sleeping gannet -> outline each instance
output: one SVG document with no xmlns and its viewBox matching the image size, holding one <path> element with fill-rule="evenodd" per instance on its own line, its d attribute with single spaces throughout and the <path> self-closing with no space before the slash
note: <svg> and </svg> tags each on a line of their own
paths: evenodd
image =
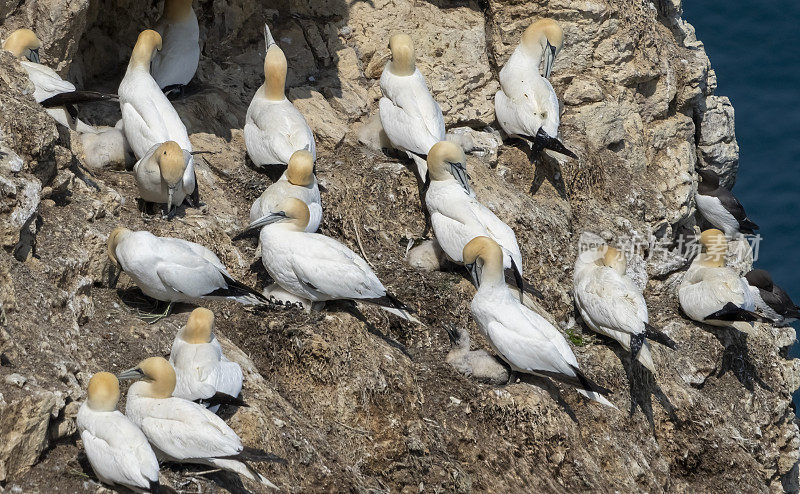
<svg viewBox="0 0 800 494">
<path fill-rule="evenodd" d="M 505 282 L 503 271 L 503 253 L 499 245 L 492 239 L 482 236 L 472 240 L 464 247 L 463 260 L 478 289 L 470 307 L 472 315 L 498 355 L 510 366 L 513 371 L 547 377 L 575 387 L 579 393 L 602 404 L 617 408 L 603 396 L 611 392 L 594 383 L 583 374 L 573 353 L 563 335 L 543 317 L 521 304 L 510 291 Z"/>
<path fill-rule="evenodd" d="M 180 239 L 168 237 L 158 237 L 146 231 L 134 232 L 125 228 L 116 228 L 110 234 L 108 240 L 108 255 L 114 268 L 119 268 L 129 276 L 145 295 L 157 300 L 170 302 L 161 317 L 168 315 L 174 302 L 196 302 L 202 299 L 225 299 L 248 305 L 266 305 L 270 302 L 260 293 L 233 279 L 216 255 L 208 249 L 195 243 Z"/>
<path fill-rule="evenodd" d="M 581 316 L 591 329 L 616 340 L 648 369 L 655 374 L 655 368 L 647 339 L 651 339 L 675 349 L 675 344 L 667 335 L 650 325 L 647 306 L 641 291 L 626 274 L 626 259 L 624 253 L 612 247 L 603 246 L 585 251 L 577 257 L 573 276 L 575 301 Z"/>
<path fill-rule="evenodd" d="M 275 42 L 267 26 L 265 26 L 265 34 L 267 49 L 264 64 L 265 82 L 256 92 L 247 110 L 244 131 L 245 143 L 248 154 L 256 166 L 279 164 L 287 164 L 295 151 L 305 149 L 312 155 L 312 159 L 316 161 L 316 150 L 314 136 L 304 117 L 285 96 L 285 84 L 287 69 L 287 61 L 283 51 Z"/>
<path fill-rule="evenodd" d="M 752 234 L 760 227 L 749 219 L 742 205 L 730 191 L 720 185 L 718 174 L 710 169 L 696 170 L 702 180 L 698 185 L 695 199 L 698 210 L 705 219 L 715 227 L 723 231 L 728 236 L 732 238 L 737 236 L 741 233 Z"/>
<path fill-rule="evenodd" d="M 543 149 L 549 149 L 576 159 L 575 154 L 566 148 L 557 138 L 560 119 L 558 98 L 548 79 L 555 58 L 563 46 L 563 30 L 553 19 L 539 19 L 525 30 L 520 43 L 501 70 L 499 76 L 501 89 L 495 94 L 495 110 L 498 122 L 504 131 L 511 137 L 517 137 L 527 142 L 531 148 L 531 159 L 539 155 Z M 544 58 L 544 77 L 540 76 L 539 67 Z"/>
<path fill-rule="evenodd" d="M 789 325 L 800 317 L 800 308 L 794 303 L 786 292 L 779 286 L 774 283 L 770 275 L 767 271 L 760 269 L 754 269 L 746 274 L 745 278 L 749 285 L 757 309 L 767 316 L 775 321 L 776 325 L 783 326 Z"/>
<path fill-rule="evenodd" d="M 320 192 L 314 172 L 314 162 L 313 155 L 305 150 L 297 150 L 291 156 L 287 169 L 276 182 L 269 186 L 253 204 L 250 211 L 250 224 L 246 230 L 258 229 L 282 200 L 292 197 L 302 200 L 308 206 L 310 214 L 309 222 L 306 231 L 310 233 L 316 232 L 321 221 L 322 215 Z"/>
<path fill-rule="evenodd" d="M 76 423 L 85 451 L 93 470 L 100 481 L 109 485 L 119 485 L 152 492 L 159 492 L 159 465 L 156 456 L 142 431 L 127 417 L 116 409 L 120 397 L 119 382 L 113 374 L 106 372 L 99 372 L 90 379 L 87 392 L 87 400 L 80 406 L 76 419 Z"/>
<path fill-rule="evenodd" d="M 489 353 L 482 349 L 470 350 L 470 340 L 469 333 L 466 329 L 449 325 L 443 326 L 448 334 L 452 348 L 446 357 L 446 362 L 463 375 L 494 384 L 506 384 L 509 380 L 509 374 L 508 369 Z"/>
<path fill-rule="evenodd" d="M 163 40 L 162 49 L 153 56 L 151 67 L 151 75 L 160 88 L 187 86 L 194 76 L 198 66 L 200 53 L 198 20 L 192 8 L 192 0 L 165 0 L 164 10 L 162 16 L 157 22 L 154 30 L 159 33 Z"/>
<path fill-rule="evenodd" d="M 175 141 L 168 141 L 163 143 L 153 145 L 141 159 L 136 162 L 133 169 L 135 180 L 139 194 L 144 201 L 167 205 L 166 215 L 170 215 L 173 206 L 178 206 L 187 198 L 194 206 L 199 205 L 199 195 L 191 152 L 182 149 Z"/>
<path fill-rule="evenodd" d="M 420 180 L 425 181 L 427 169 L 426 156 L 433 145 L 445 139 L 445 125 L 441 109 L 430 93 L 424 77 L 416 66 L 412 39 L 407 34 L 396 34 L 391 37 L 389 43 L 392 58 L 385 66 L 380 79 L 380 86 L 383 96 L 379 102 L 379 115 L 384 131 L 394 147 L 405 152 L 415 161 Z"/>
<path fill-rule="evenodd" d="M 122 372 L 117 377 L 121 379 L 141 379 L 130 386 L 127 394 L 126 414 L 142 431 L 153 447 L 158 457 L 169 461 L 209 465 L 234 472 L 245 477 L 277 489 L 277 487 L 247 464 L 246 461 L 282 461 L 273 455 L 256 449 L 243 447 L 240 438 L 223 420 L 201 405 L 172 395 L 176 385 L 176 374 L 169 362 L 161 357 L 152 357 L 142 361 L 135 367 Z"/>
<path fill-rule="evenodd" d="M 169 361 L 173 366 L 177 377 L 177 381 L 173 396 L 191 401 L 198 401 L 210 407 L 215 413 L 221 404 L 247 405 L 238 398 L 242 388 L 243 374 L 240 365 L 230 361 L 224 356 L 219 342 L 214 334 L 214 313 L 204 308 L 197 308 L 192 311 L 186 324 L 175 337 L 170 355 Z"/>
<path fill-rule="evenodd" d="M 755 308 L 755 303 L 747 281 L 731 268 L 725 266 L 725 258 L 727 250 L 727 240 L 722 231 L 715 229 L 710 229 L 702 232 L 699 239 L 703 250 L 694 260 L 684 275 L 678 290 L 680 305 L 686 315 L 693 320 L 716 326 L 729 326 L 747 332 L 750 328 L 749 323 L 766 320 L 753 312 Z"/>
</svg>

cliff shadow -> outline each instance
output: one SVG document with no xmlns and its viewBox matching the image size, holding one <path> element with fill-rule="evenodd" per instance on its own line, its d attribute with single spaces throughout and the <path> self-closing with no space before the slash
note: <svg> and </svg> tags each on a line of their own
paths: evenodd
<svg viewBox="0 0 800 494">
<path fill-rule="evenodd" d="M 759 373 L 757 368 L 750 357 L 746 334 L 734 328 L 713 326 L 701 324 L 703 330 L 715 336 L 723 346 L 723 351 L 721 360 L 717 367 L 716 377 L 720 378 L 730 371 L 743 387 L 752 393 L 757 385 L 766 391 L 773 392 L 772 388 L 764 382 Z"/>
</svg>

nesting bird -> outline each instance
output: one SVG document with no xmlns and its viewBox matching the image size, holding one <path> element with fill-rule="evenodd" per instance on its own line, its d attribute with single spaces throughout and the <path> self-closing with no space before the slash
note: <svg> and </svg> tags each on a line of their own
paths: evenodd
<svg viewBox="0 0 800 494">
<path fill-rule="evenodd" d="M 293 153 L 289 161 L 287 169 L 276 182 L 271 185 L 254 201 L 250 211 L 250 224 L 246 230 L 253 230 L 261 227 L 282 200 L 293 197 L 303 201 L 308 206 L 310 215 L 306 231 L 310 233 L 316 232 L 322 219 L 322 209 L 319 188 L 314 172 L 314 159 L 312 154 L 305 150 L 298 150 Z"/>
<path fill-rule="evenodd" d="M 237 363 L 229 361 L 222 353 L 222 348 L 214 333 L 214 313 L 204 308 L 198 308 L 192 311 L 186 324 L 178 333 L 174 340 L 169 360 L 175 371 L 177 381 L 173 396 L 191 401 L 198 401 L 209 406 L 212 411 L 216 411 L 220 404 L 246 405 L 243 401 L 237 398 L 241 392 L 243 379 L 242 369 Z"/>
<path fill-rule="evenodd" d="M 587 250 L 579 255 L 576 261 L 573 278 L 575 302 L 583 319 L 592 330 L 617 340 L 625 349 L 630 351 L 633 359 L 637 359 L 652 372 L 656 373 L 648 338 L 674 349 L 676 345 L 667 335 L 650 325 L 647 306 L 641 291 L 626 274 L 626 259 L 624 253 L 612 247 L 604 246 Z"/>
<path fill-rule="evenodd" d="M 162 49 L 153 56 L 151 67 L 151 75 L 161 89 L 187 86 L 194 76 L 198 66 L 200 53 L 198 20 L 192 8 L 192 0 L 165 0 L 164 10 L 154 29 L 163 38 Z"/>
<path fill-rule="evenodd" d="M 501 89 L 495 94 L 495 112 L 500 126 L 511 137 L 519 138 L 527 142 L 531 149 L 531 158 L 537 157 L 545 148 L 574 158 L 578 158 L 557 139 L 560 119 L 558 98 L 552 86 L 548 80 L 555 58 L 563 47 L 563 31 L 556 21 L 549 19 L 539 19 L 525 30 L 520 43 L 501 70 L 499 76 Z M 539 67 L 544 63 L 544 77 L 540 76 Z"/>
<path fill-rule="evenodd" d="M 698 210 L 704 218 L 716 228 L 720 229 L 729 237 L 737 236 L 741 233 L 752 234 L 760 227 L 749 219 L 743 207 L 736 197 L 727 189 L 720 185 L 719 175 L 711 169 L 701 169 L 696 171 L 701 179 L 695 197 Z"/>
<path fill-rule="evenodd" d="M 133 169 L 134 177 L 140 197 L 146 202 L 166 204 L 168 216 L 172 210 L 173 206 L 179 206 L 185 199 L 194 206 L 199 205 L 199 193 L 196 181 L 196 176 L 191 153 L 184 150 L 174 141 L 168 141 L 163 143 L 153 145 L 141 159 L 136 162 Z"/>
<path fill-rule="evenodd" d="M 494 384 L 506 384 L 509 380 L 509 374 L 508 369 L 489 353 L 482 349 L 470 350 L 470 339 L 469 332 L 464 328 L 445 325 L 452 348 L 446 357 L 446 362 L 463 375 Z"/>
<path fill-rule="evenodd" d="M 118 379 L 140 379 L 127 390 L 126 414 L 141 430 L 153 446 L 159 458 L 174 462 L 204 464 L 231 471 L 272 488 L 278 488 L 245 462 L 250 461 L 275 461 L 280 459 L 268 453 L 243 446 L 239 437 L 223 420 L 199 404 L 172 396 L 176 383 L 176 375 L 172 366 L 163 357 L 152 357 L 142 361 L 138 365 L 119 374 Z"/>
<path fill-rule="evenodd" d="M 312 160 L 316 160 L 316 148 L 313 134 L 304 117 L 285 96 L 285 85 L 287 70 L 287 61 L 283 52 L 272 37 L 269 28 L 265 25 L 265 34 L 267 49 L 264 64 L 265 82 L 256 92 L 247 110 L 244 131 L 245 142 L 248 154 L 255 165 L 260 166 L 280 164 L 288 164 L 294 152 L 305 149 L 311 154 Z"/>
<path fill-rule="evenodd" d="M 789 325 L 800 317 L 800 308 L 794 303 L 786 292 L 779 286 L 774 283 L 769 272 L 761 269 L 753 269 L 744 276 L 749 285 L 752 296 L 753 296 L 756 308 L 769 318 L 773 319 L 776 325 L 783 326 Z"/>
<path fill-rule="evenodd" d="M 87 400 L 80 406 L 76 419 L 76 423 L 85 451 L 93 470 L 100 481 L 109 485 L 119 485 L 134 489 L 142 489 L 157 493 L 159 488 L 159 465 L 156 456 L 142 431 L 127 417 L 116 409 L 120 396 L 119 383 L 115 376 L 107 372 L 99 372 L 90 379 L 87 392 Z"/>
<path fill-rule="evenodd" d="M 394 147 L 405 152 L 415 161 L 420 180 L 425 181 L 427 171 L 426 156 L 433 145 L 445 139 L 445 125 L 441 109 L 430 93 L 424 77 L 416 66 L 413 42 L 407 34 L 396 34 L 390 38 L 389 45 L 392 57 L 383 70 L 380 80 L 380 86 L 383 96 L 379 102 L 379 114 L 384 131 Z"/>
<path fill-rule="evenodd" d="M 506 284 L 503 273 L 503 253 L 499 245 L 490 238 L 482 236 L 472 240 L 464 247 L 463 260 L 475 282 L 478 289 L 471 303 L 470 310 L 477 324 L 487 337 L 496 353 L 510 366 L 513 371 L 547 377 L 574 387 L 583 395 L 602 404 L 614 407 L 605 397 L 609 391 L 592 382 L 579 368 L 578 363 L 566 340 L 558 330 L 543 317 L 523 305 L 513 295 Z"/>
</svg>

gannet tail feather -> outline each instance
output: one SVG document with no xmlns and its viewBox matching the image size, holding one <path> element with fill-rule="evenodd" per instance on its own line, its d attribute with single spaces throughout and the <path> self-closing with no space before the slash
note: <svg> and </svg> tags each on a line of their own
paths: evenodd
<svg viewBox="0 0 800 494">
<path fill-rule="evenodd" d="M 195 400 L 195 401 L 208 407 L 218 405 L 229 405 L 245 407 L 250 407 L 243 399 L 221 392 L 216 392 L 212 397 Z"/>
<path fill-rule="evenodd" d="M 723 308 L 705 317 L 704 320 L 714 320 L 736 322 L 734 321 L 753 322 L 758 322 L 773 323 L 773 320 L 759 315 L 753 312 L 744 309 L 729 301 Z"/>
<path fill-rule="evenodd" d="M 150 480 L 149 483 L 149 492 L 153 494 L 157 494 L 161 492 L 161 488 L 160 484 L 158 480 L 152 481 L 154 480 Z"/>
<path fill-rule="evenodd" d="M 269 487 L 277 490 L 278 487 L 246 463 L 235 459 L 227 458 L 211 458 L 206 461 L 213 466 L 234 472 L 249 479 L 263 484 Z"/>
<path fill-rule="evenodd" d="M 554 137 L 549 136 L 542 128 L 540 128 L 533 140 L 531 150 L 531 159 L 537 157 L 544 149 L 548 149 L 570 157 L 574 159 L 578 159 L 578 156 L 573 152 L 564 146 L 564 145 L 561 141 Z"/>
<path fill-rule="evenodd" d="M 236 455 L 223 458 L 238 460 L 244 462 L 250 461 L 255 462 L 270 462 L 286 464 L 287 463 L 285 459 L 272 453 L 256 448 L 245 446 L 241 452 Z"/>
<path fill-rule="evenodd" d="M 220 288 L 208 294 L 207 296 L 214 297 L 220 297 L 231 298 L 245 305 L 271 305 L 271 301 L 262 294 L 242 283 L 235 280 L 226 274 L 222 273 L 223 277 L 227 284 L 227 288 Z"/>
<path fill-rule="evenodd" d="M 119 100 L 117 94 L 108 94 L 95 91 L 72 91 L 70 92 L 61 93 L 46 99 L 40 103 L 43 107 L 48 108 L 94 101 L 105 101 L 118 102 Z"/>
<path fill-rule="evenodd" d="M 649 339 L 656 342 L 666 346 L 674 350 L 676 347 L 676 343 L 667 335 L 662 331 L 654 327 L 648 323 L 645 323 L 645 329 L 644 336 Z"/>
<path fill-rule="evenodd" d="M 758 230 L 759 226 L 751 220 L 748 217 L 743 220 L 739 221 L 739 232 L 747 234 L 755 234 L 754 230 Z"/>
<path fill-rule="evenodd" d="M 521 290 L 526 293 L 530 294 L 542 300 L 544 299 L 543 293 L 530 283 L 520 276 L 522 275 L 512 267 L 505 270 L 504 274 L 506 283 L 509 284 L 513 284 L 520 288 L 520 280 L 522 285 Z M 514 261 L 512 259 L 512 265 L 515 265 Z M 519 273 L 520 279 L 516 279 Z"/>
</svg>

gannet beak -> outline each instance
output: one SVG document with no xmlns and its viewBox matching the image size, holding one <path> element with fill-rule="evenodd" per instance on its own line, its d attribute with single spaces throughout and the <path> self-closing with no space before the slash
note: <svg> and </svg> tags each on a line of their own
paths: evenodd
<svg viewBox="0 0 800 494">
<path fill-rule="evenodd" d="M 234 237 L 234 240 L 237 240 L 248 237 L 258 231 L 265 226 L 285 220 L 288 217 L 284 211 L 278 211 L 280 212 L 273 213 L 263 216 L 249 224 L 244 230 Z"/>
<path fill-rule="evenodd" d="M 475 286 L 479 288 L 480 282 L 480 277 L 479 270 L 476 263 L 474 261 L 473 263 L 465 265 L 472 279 Z"/>
<path fill-rule="evenodd" d="M 456 345 L 458 341 L 458 333 L 455 327 L 451 324 L 444 324 L 444 328 L 448 335 L 451 345 Z"/>
<path fill-rule="evenodd" d="M 125 380 L 138 379 L 143 378 L 144 374 L 141 369 L 137 368 L 131 368 L 120 373 L 116 376 L 120 380 Z"/>
<path fill-rule="evenodd" d="M 422 193 L 423 197 L 425 196 L 430 186 L 431 182 L 430 172 L 426 170 L 426 175 L 424 181 L 422 189 Z"/>
<path fill-rule="evenodd" d="M 39 48 L 38 48 L 34 50 L 30 50 L 29 49 L 30 53 L 28 56 L 29 61 L 36 63 L 40 63 Z"/>
<path fill-rule="evenodd" d="M 555 58 L 556 52 L 556 47 L 550 44 L 548 40 L 546 47 L 544 57 L 544 76 L 547 80 L 550 77 Z"/>
<path fill-rule="evenodd" d="M 112 262 L 109 274 L 108 284 L 109 288 L 114 289 L 116 286 L 120 275 L 122 270 L 116 266 L 116 264 Z"/>
<path fill-rule="evenodd" d="M 173 202 L 173 197 L 175 189 L 175 187 L 171 186 L 168 188 L 167 209 L 167 215 L 169 216 L 172 210 Z"/>
<path fill-rule="evenodd" d="M 467 193 L 470 193 L 469 175 L 467 173 L 466 168 L 464 163 L 456 162 L 458 163 L 450 163 L 451 169 L 451 173 L 461 185 Z"/>
<path fill-rule="evenodd" d="M 275 41 L 267 24 L 265 24 L 265 41 L 266 49 L 270 49 L 268 48 L 276 44 L 276 41 Z"/>
</svg>

